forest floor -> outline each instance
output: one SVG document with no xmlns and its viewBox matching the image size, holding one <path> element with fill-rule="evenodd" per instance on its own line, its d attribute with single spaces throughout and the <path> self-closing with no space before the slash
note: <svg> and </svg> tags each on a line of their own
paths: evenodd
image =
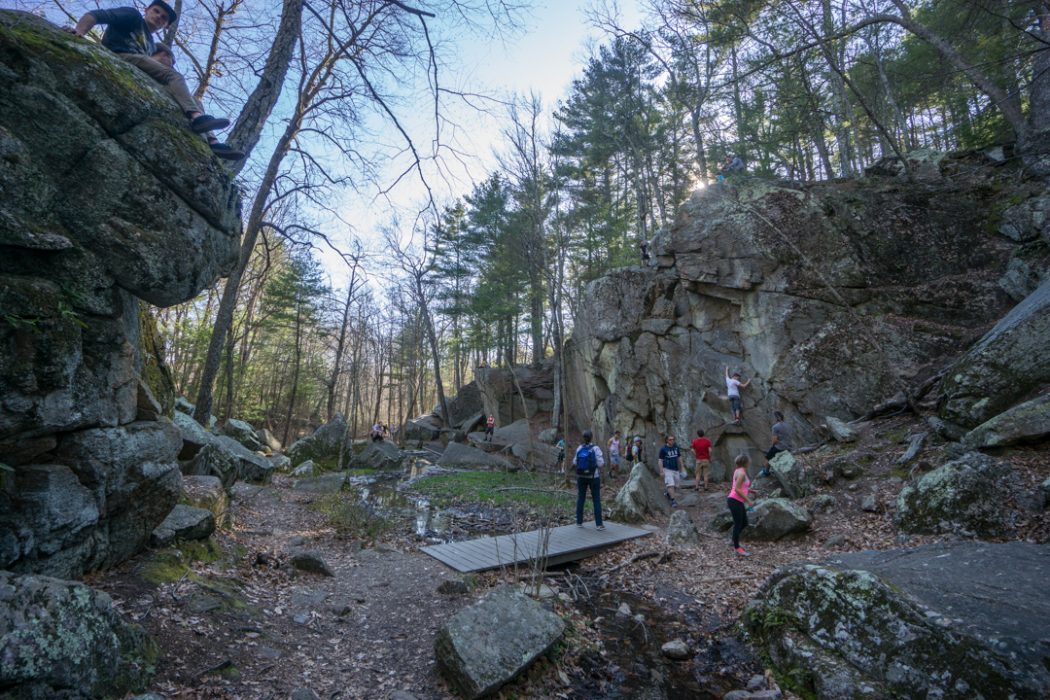
<svg viewBox="0 0 1050 700">
<path fill-rule="evenodd" d="M 417 550 L 427 543 L 428 524 L 395 508 L 383 516 L 356 500 L 360 493 L 340 491 L 338 474 L 301 481 L 279 476 L 270 486 L 237 485 L 229 523 L 208 541 L 148 552 L 88 582 L 110 594 L 126 617 L 145 626 L 163 651 L 152 690 L 168 698 L 287 698 L 307 688 L 321 698 L 452 698 L 435 668 L 433 639 L 441 623 L 501 582 L 535 581 L 535 574 L 521 569 L 462 576 Z M 766 672 L 741 637 L 737 623 L 740 612 L 774 568 L 796 561 L 820 561 L 833 552 L 913 546 L 946 538 L 901 536 L 892 522 L 892 503 L 907 474 L 894 465 L 915 425 L 903 418 L 881 422 L 871 462 L 860 479 L 819 484 L 806 503 L 825 493 L 836 499 L 829 513 L 815 513 L 813 530 L 804 537 L 772 543 L 748 543 L 752 557 L 740 558 L 730 548 L 727 535 L 708 526 L 725 508 L 724 483 L 696 493 L 695 504 L 686 507 L 701 534 L 697 547 L 672 547 L 663 534 L 667 519 L 651 523 L 655 533 L 541 577 L 555 595 L 552 602 L 568 623 L 564 642 L 496 696 L 502 698 L 717 698 Z M 500 476 L 426 479 L 408 486 L 444 508 L 457 536 L 572 522 L 572 495 L 561 494 L 558 476 Z M 1034 495 L 1050 473 L 1046 450 L 1020 449 L 1008 454 L 1022 482 Z M 1043 542 L 1050 538 L 1050 517 L 1044 512 L 1019 519 L 1015 538 Z M 335 575 L 306 574 L 290 566 L 291 554 L 299 549 L 318 553 Z M 678 638 L 695 651 L 691 662 L 671 662 L 660 653 L 662 643 Z M 836 448 L 801 457 L 816 476 L 822 463 L 847 449 Z M 934 444 L 920 458 L 919 465 L 944 461 Z M 467 584 L 451 595 L 437 592 L 441 583 L 458 580 Z M 877 508 L 869 513 L 860 506 L 865 496 L 874 495 Z M 624 479 L 602 489 L 607 504 Z M 616 614 L 623 604 L 632 615 Z"/>
</svg>

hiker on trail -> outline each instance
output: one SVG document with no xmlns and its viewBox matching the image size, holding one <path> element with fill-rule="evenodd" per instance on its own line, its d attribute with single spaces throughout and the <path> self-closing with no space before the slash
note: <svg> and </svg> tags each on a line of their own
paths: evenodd
<svg viewBox="0 0 1050 700">
<path fill-rule="evenodd" d="M 751 556 L 740 546 L 739 538 L 742 531 L 748 524 L 747 511 L 752 510 L 754 502 L 749 493 L 750 489 L 750 480 L 748 476 L 749 458 L 746 454 L 736 456 L 734 473 L 732 479 L 732 487 L 727 498 L 727 504 L 733 519 L 732 538 L 732 545 L 736 553 L 741 556 Z"/>
<path fill-rule="evenodd" d="M 717 174 L 717 181 L 721 182 L 726 180 L 730 176 L 736 173 L 741 173 L 745 171 L 745 167 L 743 161 L 738 155 L 728 153 L 720 169 Z"/>
<path fill-rule="evenodd" d="M 675 443 L 674 435 L 667 435 L 666 444 L 660 449 L 659 460 L 663 473 L 666 494 L 670 501 L 672 507 L 677 507 L 676 495 L 676 489 L 681 487 L 680 449 Z"/>
<path fill-rule="evenodd" d="M 707 491 L 708 485 L 710 462 L 710 452 L 712 445 L 711 441 L 705 437 L 705 432 L 701 429 L 697 429 L 697 436 L 691 444 L 696 463 L 696 488 L 700 491 L 700 481 L 702 476 L 703 482 L 703 490 Z"/>
<path fill-rule="evenodd" d="M 793 433 L 792 429 L 785 420 L 783 413 L 779 411 L 774 411 L 774 417 L 775 421 L 771 428 L 772 436 L 772 444 L 765 454 L 766 461 L 766 465 L 758 476 L 770 476 L 770 462 L 777 453 L 793 450 Z"/>
<path fill-rule="evenodd" d="M 601 508 L 600 495 L 600 469 L 605 463 L 599 446 L 592 444 L 592 434 L 589 430 L 582 433 L 583 444 L 578 447 L 573 460 L 573 464 L 576 471 L 577 485 L 576 521 L 579 528 L 583 526 L 583 515 L 588 487 L 591 492 L 597 530 L 604 530 Z"/>
<path fill-rule="evenodd" d="M 489 414 L 486 421 L 485 436 L 485 441 L 491 442 L 494 432 L 495 423 L 495 419 L 493 414 Z"/>
<path fill-rule="evenodd" d="M 643 266 L 648 266 L 650 259 L 650 255 L 648 251 L 648 243 L 644 241 L 639 244 L 641 258 L 641 262 Z"/>
<path fill-rule="evenodd" d="M 383 427 L 381 423 L 377 422 L 372 426 L 370 434 L 372 441 L 374 442 L 383 441 Z"/>
<path fill-rule="evenodd" d="M 741 382 L 741 373 L 737 370 L 730 376 L 728 364 L 725 368 L 725 377 L 728 397 L 730 402 L 734 420 L 734 423 L 741 423 L 741 400 L 740 389 L 749 386 L 751 380 L 749 379 L 745 382 Z"/>
<path fill-rule="evenodd" d="M 610 478 L 614 479 L 618 476 L 621 456 L 621 433 L 617 430 L 608 441 L 607 445 L 609 453 L 610 469 Z"/>
<path fill-rule="evenodd" d="M 563 469 L 566 445 L 564 437 L 560 437 L 556 445 L 558 451 L 557 456 L 556 469 L 560 471 Z"/>
<path fill-rule="evenodd" d="M 107 25 L 101 41 L 103 45 L 162 85 L 178 104 L 189 120 L 190 129 L 196 134 L 205 134 L 212 152 L 218 157 L 229 160 L 240 160 L 244 154 L 215 139 L 209 132 L 229 126 L 229 120 L 208 115 L 190 92 L 183 76 L 173 69 L 174 57 L 167 46 L 168 51 L 159 62 L 155 57 L 157 53 L 153 33 L 165 29 L 176 21 L 178 15 L 164 0 L 153 0 L 141 14 L 135 8 L 125 7 L 108 10 L 97 9 L 86 12 L 70 32 L 82 38 L 96 25 Z"/>
</svg>

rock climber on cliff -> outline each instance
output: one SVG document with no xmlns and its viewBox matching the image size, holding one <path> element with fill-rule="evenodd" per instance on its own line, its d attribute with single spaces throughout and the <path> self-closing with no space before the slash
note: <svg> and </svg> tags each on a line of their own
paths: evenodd
<svg viewBox="0 0 1050 700">
<path fill-rule="evenodd" d="M 727 365 L 725 371 L 725 377 L 727 388 L 727 392 L 733 415 L 734 423 L 741 423 L 741 401 L 740 388 L 746 388 L 750 383 L 750 379 L 745 382 L 741 382 L 741 373 L 736 370 L 731 376 Z"/>
<path fill-rule="evenodd" d="M 142 14 L 134 8 L 124 7 L 107 10 L 98 9 L 87 12 L 70 31 L 77 36 L 84 37 L 95 25 L 107 25 L 101 41 L 103 45 L 162 85 L 183 110 L 189 120 L 191 130 L 206 137 L 213 153 L 222 159 L 237 160 L 243 158 L 244 154 L 217 140 L 209 132 L 229 126 L 229 120 L 208 115 L 190 92 L 182 75 L 173 68 L 175 58 L 166 44 L 159 52 L 152 33 L 162 30 L 176 21 L 178 14 L 163 0 L 153 0 Z"/>
</svg>

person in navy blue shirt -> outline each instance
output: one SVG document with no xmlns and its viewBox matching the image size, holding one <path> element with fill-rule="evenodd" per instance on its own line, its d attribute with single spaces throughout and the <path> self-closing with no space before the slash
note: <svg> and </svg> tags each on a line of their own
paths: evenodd
<svg viewBox="0 0 1050 700">
<path fill-rule="evenodd" d="M 676 489 L 681 487 L 681 453 L 673 435 L 667 435 L 666 444 L 660 449 L 659 458 L 663 473 L 667 496 L 670 500 L 672 507 L 677 507 L 676 494 Z"/>
<path fill-rule="evenodd" d="M 157 46 L 152 33 L 165 29 L 176 21 L 178 15 L 164 0 L 153 0 L 143 14 L 131 7 L 124 7 L 107 10 L 98 9 L 87 12 L 70 32 L 83 38 L 95 25 L 106 25 L 101 44 L 161 84 L 180 106 L 190 121 L 190 128 L 196 133 L 205 134 L 213 153 L 222 159 L 235 160 L 243 158 L 244 154 L 220 142 L 208 132 L 228 126 L 229 120 L 208 115 L 190 92 L 182 75 L 166 62 L 157 61 L 154 57 Z"/>
</svg>

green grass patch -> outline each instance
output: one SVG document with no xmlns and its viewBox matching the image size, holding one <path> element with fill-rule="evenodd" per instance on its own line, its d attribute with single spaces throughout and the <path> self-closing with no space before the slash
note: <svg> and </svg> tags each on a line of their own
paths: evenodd
<svg viewBox="0 0 1050 700">
<path fill-rule="evenodd" d="M 190 579 L 192 573 L 187 575 L 192 564 L 196 562 L 207 563 L 214 563 L 222 558 L 222 551 L 212 539 L 202 541 L 191 541 L 179 542 L 175 546 L 156 552 L 150 562 L 145 565 L 141 573 L 143 579 L 156 585 L 176 582 L 185 576 Z"/>
<path fill-rule="evenodd" d="M 337 492 L 323 494 L 311 503 L 310 507 L 324 515 L 340 536 L 349 537 L 373 541 L 394 527 L 393 523 L 375 512 L 366 504 L 361 502 L 357 488 L 349 487 Z"/>
<path fill-rule="evenodd" d="M 521 472 L 514 473 L 489 471 L 465 471 L 426 477 L 417 481 L 414 485 L 415 490 L 427 496 L 436 506 L 443 506 L 472 503 L 481 503 L 497 506 L 527 505 L 542 508 L 566 508 L 574 502 L 575 495 L 563 488 L 564 479 L 562 475 Z"/>
</svg>

